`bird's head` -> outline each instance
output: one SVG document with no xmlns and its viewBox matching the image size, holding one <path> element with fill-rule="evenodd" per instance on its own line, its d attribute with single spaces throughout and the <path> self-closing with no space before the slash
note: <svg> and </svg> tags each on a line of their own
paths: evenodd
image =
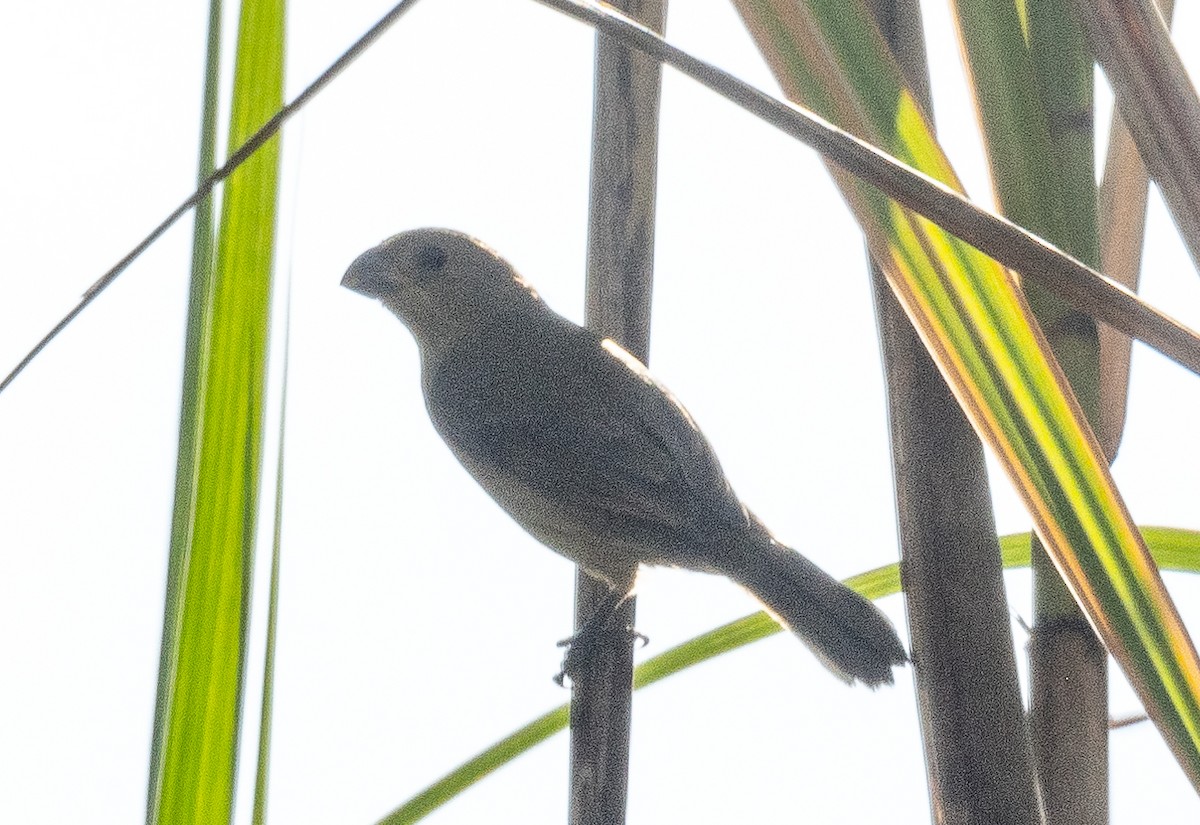
<svg viewBox="0 0 1200 825">
<path fill-rule="evenodd" d="M 476 329 L 485 321 L 502 313 L 540 303 L 536 293 L 507 262 L 486 245 L 466 234 L 447 229 L 423 228 L 397 234 L 359 256 L 351 265 L 341 282 L 344 287 L 379 300 L 408 326 L 422 348 L 440 349 Z"/>
</svg>

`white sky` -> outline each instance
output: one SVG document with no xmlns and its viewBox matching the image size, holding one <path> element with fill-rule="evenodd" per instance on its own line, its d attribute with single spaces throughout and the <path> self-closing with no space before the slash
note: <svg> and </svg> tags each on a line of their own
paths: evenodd
<svg viewBox="0 0 1200 825">
<path fill-rule="evenodd" d="M 371 823 L 464 759 L 568 697 L 550 681 L 571 622 L 573 568 L 517 529 L 452 459 L 427 422 L 418 388 L 416 350 L 407 331 L 378 306 L 337 287 L 348 262 L 384 236 L 420 225 L 445 225 L 474 233 L 508 257 L 559 312 L 581 319 L 592 79 L 592 31 L 526 0 L 425 0 L 286 129 L 278 273 L 294 278 L 282 600 L 270 810 L 277 823 Z M 191 219 L 186 219 L 145 255 L 0 398 L 0 818 L 3 822 L 131 823 L 142 818 L 173 478 Z M 881 375 L 860 237 L 814 153 L 668 70 L 664 79 L 651 366 L 704 426 L 738 492 L 778 535 L 839 576 L 897 558 Z M 6 372 L 92 282 L 193 189 L 206 4 L 117 0 L 103 4 L 15 4 L 0 31 L 0 67 L 8 116 L 0 136 L 0 371 Z M 910 674 L 878 693 L 842 687 L 794 639 L 782 634 L 649 689 L 635 698 L 629 822 L 927 822 L 929 815 Z M 1114 471 L 1138 522 L 1197 528 L 1200 381 L 1139 346 L 1126 440 Z M 566 803 L 566 736 L 559 736 L 428 819 L 433 823 L 563 821 Z M 1112 734 L 1113 822 L 1194 822 L 1200 804 L 1151 726 L 1143 725 Z M 645 657 L 756 608 L 728 581 L 677 571 L 649 571 L 641 577 L 638 627 L 652 638 Z M 292 4 L 287 93 L 291 98 L 390 6 L 386 0 Z M 728 2 L 693 0 L 670 9 L 671 40 L 773 92 L 777 89 Z M 943 4 L 927 8 L 941 132 L 973 195 L 989 198 Z M 1200 282 L 1153 195 L 1144 295 L 1200 328 Z M 1194 4 L 1180 4 L 1180 46 L 1197 74 L 1200 23 Z M 998 521 L 1003 532 L 1029 525 L 1005 481 L 995 476 Z M 247 709 L 256 715 L 263 612 L 256 610 Z M 1168 577 L 1185 617 L 1200 622 L 1195 582 Z M 1028 574 L 1008 578 L 1013 612 L 1028 617 Z M 1137 701 L 1114 673 L 1113 714 L 1135 711 Z M 902 600 L 893 596 L 882 607 L 902 627 Z"/>
</svg>

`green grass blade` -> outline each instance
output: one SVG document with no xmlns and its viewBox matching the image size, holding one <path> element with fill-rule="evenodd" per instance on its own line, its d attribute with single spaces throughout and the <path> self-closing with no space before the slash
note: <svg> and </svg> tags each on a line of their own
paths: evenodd
<svg viewBox="0 0 1200 825">
<path fill-rule="evenodd" d="M 418 821 L 469 787 L 554 734 L 566 728 L 569 722 L 569 705 L 564 704 L 539 717 L 493 745 L 422 791 L 380 821 L 380 825 L 400 825 Z"/>
<path fill-rule="evenodd" d="M 898 205 L 837 167 L 830 167 L 867 237 L 872 253 L 978 433 L 992 447 L 1021 496 L 1051 557 L 1075 598 L 1125 672 L 1194 785 L 1200 788 L 1200 660 L 1127 512 L 1093 436 L 1019 289 L 1007 271 L 972 247 Z M 946 159 L 861 4 L 816 0 L 800 4 L 775 0 L 737 0 L 739 10 L 786 94 L 945 183 L 961 190 Z"/>
<path fill-rule="evenodd" d="M 829 123 L 824 117 L 769 95 L 711 64 L 678 49 L 654 33 L 603 5 L 593 5 L 583 0 L 537 0 L 541 3 L 583 22 L 655 58 L 801 142 L 818 149 L 822 154 L 914 211 L 929 218 L 1010 267 L 1044 283 L 1077 308 L 1170 357 L 1200 375 L 1200 336 L 1173 318 L 1024 229 L 976 205 L 960 193 Z"/>
<path fill-rule="evenodd" d="M 167 710 L 173 703 L 172 691 L 182 606 L 184 567 L 190 535 L 199 413 L 198 404 L 201 371 L 207 360 L 206 338 L 203 334 L 213 271 L 213 204 L 211 196 L 197 202 L 194 218 L 193 248 L 186 333 L 174 504 L 170 542 L 158 684 L 151 747 L 146 816 L 148 824 L 156 820 L 166 731 Z M 211 0 L 209 16 L 197 181 L 202 181 L 212 174 L 215 163 L 221 32 L 221 1 Z"/>
<path fill-rule="evenodd" d="M 1093 68 L 1077 27 L 1063 3 L 1029 4 L 1023 18 L 1011 0 L 958 0 L 955 5 L 996 194 L 1006 216 L 1041 235 L 1090 266 L 1099 266 L 1092 122 Z M 1031 710 L 1028 724 L 1040 774 L 1041 797 L 1047 821 L 1076 821 L 1082 809 L 1099 819 L 1107 818 L 1108 790 L 1107 729 L 1107 656 L 1100 646 L 1079 644 L 1089 633 L 1082 612 L 1049 556 L 1035 540 L 1032 559 L 1033 611 L 1029 649 Z M 1036 283 L 1026 283 L 1024 293 L 1091 426 L 1099 426 L 1100 345 L 1097 324 Z M 1055 768 L 1064 763 L 1074 766 L 1069 772 Z"/>
<path fill-rule="evenodd" d="M 231 819 L 257 504 L 278 167 L 278 141 L 273 139 L 232 175 L 225 184 L 211 286 L 205 289 L 198 336 L 202 355 L 194 372 L 184 377 L 196 406 L 196 427 L 180 431 L 192 463 L 191 488 L 181 484 L 176 512 L 187 519 L 172 529 L 184 542 L 179 566 L 175 650 L 163 659 L 170 669 L 160 678 L 171 685 L 164 698 L 161 761 L 147 819 L 153 823 L 220 823 Z M 240 19 L 228 145 L 237 147 L 279 108 L 282 96 L 284 10 L 282 0 L 243 3 Z"/>
<path fill-rule="evenodd" d="M 286 309 L 278 439 L 275 481 L 274 513 L 266 640 L 263 667 L 264 674 L 260 712 L 257 761 L 252 814 L 253 825 L 265 825 L 269 782 L 270 752 L 273 711 L 273 702 L 279 593 L 279 583 L 282 547 L 283 500 L 288 384 L 290 352 L 290 329 L 291 307 L 289 282 L 289 298 Z"/>
<path fill-rule="evenodd" d="M 565 704 L 550 711 L 497 742 L 429 786 L 380 821 L 378 825 L 407 825 L 418 821 L 477 782 L 566 727 L 569 719 L 569 705 Z M 781 626 L 764 612 L 758 612 L 721 626 L 646 660 L 635 668 L 634 678 L 635 690 L 643 688 L 677 673 L 758 640 L 782 631 Z M 1145 527 L 1142 534 L 1155 560 L 1164 569 L 1200 574 L 1200 531 L 1158 527 Z M 899 593 L 901 588 L 899 563 L 894 563 L 845 579 L 846 584 L 865 597 L 875 599 Z M 1005 568 L 1029 567 L 1031 551 L 1030 534 L 1026 532 L 999 537 L 1002 558 Z"/>
</svg>

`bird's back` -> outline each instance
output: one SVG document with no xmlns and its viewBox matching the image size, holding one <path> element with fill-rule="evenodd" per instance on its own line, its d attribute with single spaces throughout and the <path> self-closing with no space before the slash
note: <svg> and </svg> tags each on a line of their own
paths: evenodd
<svg viewBox="0 0 1200 825">
<path fill-rule="evenodd" d="M 728 485 L 710 446 L 682 407 L 626 352 L 547 310 L 543 314 L 514 313 L 494 318 L 474 335 L 424 363 L 423 382 L 430 419 L 454 453 L 494 499 L 533 535 L 596 573 L 639 559 L 651 563 L 707 567 L 689 558 L 731 531 L 742 531 L 747 516 Z"/>
</svg>

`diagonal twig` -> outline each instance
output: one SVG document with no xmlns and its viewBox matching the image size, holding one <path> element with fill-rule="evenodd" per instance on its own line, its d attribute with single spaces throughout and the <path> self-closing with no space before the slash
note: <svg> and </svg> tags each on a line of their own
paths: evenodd
<svg viewBox="0 0 1200 825">
<path fill-rule="evenodd" d="M 401 0 L 294 99 L 284 106 L 237 149 L 224 164 L 202 181 L 195 191 L 174 210 L 139 243 L 90 287 L 84 293 L 77 305 L 47 333 L 0 383 L 1 393 L 46 346 L 135 260 L 174 224 L 180 218 L 209 194 L 217 184 L 228 178 L 230 174 L 282 128 L 283 124 L 302 108 L 387 30 L 400 16 L 415 4 L 418 0 Z"/>
<path fill-rule="evenodd" d="M 962 195 L 804 109 L 771 96 L 667 43 L 649 30 L 612 11 L 573 0 L 537 0 L 590 25 L 661 62 L 666 63 L 786 133 L 817 149 L 838 165 L 880 189 L 897 202 L 931 220 L 1008 267 L 1039 281 L 1075 308 L 1152 347 L 1200 375 L 1200 335 L 1121 286 L 1024 229 L 976 205 Z M 417 1 L 401 0 L 309 87 L 277 113 L 153 231 L 86 292 L 80 301 L 0 383 L 1 393 L 53 338 L 158 237 L 225 178 Z"/>
<path fill-rule="evenodd" d="M 882 191 L 893 200 L 927 218 L 1027 278 L 1034 279 L 1078 309 L 1151 346 L 1200 375 L 1200 335 L 1138 297 L 1129 290 L 1082 263 L 1027 230 L 972 203 L 968 198 L 804 109 L 767 94 L 666 42 L 652 31 L 605 7 L 575 0 L 537 0 L 539 2 L 582 21 L 672 67 L 782 131 L 820 151 L 826 158 Z"/>
</svg>

